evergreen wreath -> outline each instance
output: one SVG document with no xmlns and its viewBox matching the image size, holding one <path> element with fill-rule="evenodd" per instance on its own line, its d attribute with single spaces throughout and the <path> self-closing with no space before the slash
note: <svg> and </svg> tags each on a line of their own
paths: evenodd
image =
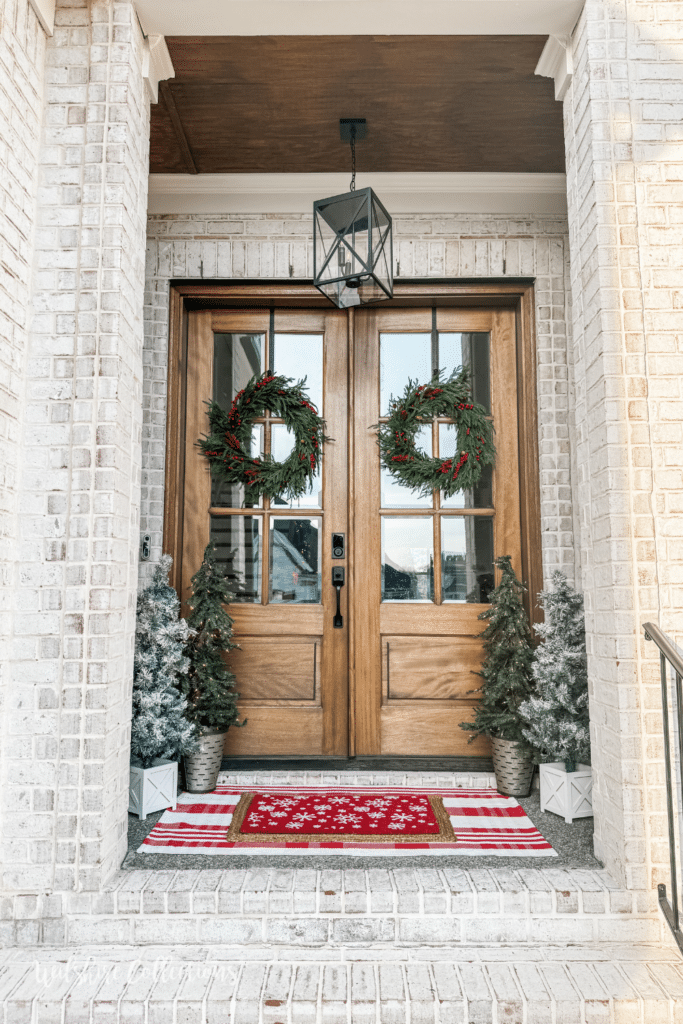
<svg viewBox="0 0 683 1024">
<path fill-rule="evenodd" d="M 492 425 L 483 406 L 472 401 L 469 369 L 461 366 L 447 381 L 443 379 L 442 371 L 437 371 L 428 384 L 418 385 L 417 381 L 409 380 L 402 397 L 391 401 L 387 423 L 376 424 L 382 464 L 398 482 L 425 496 L 438 488 L 448 497 L 459 491 L 471 489 L 477 484 L 484 466 L 493 465 L 496 460 Z M 422 426 L 436 417 L 447 417 L 455 421 L 459 456 L 448 458 L 431 457 L 417 449 L 416 436 Z"/>
<path fill-rule="evenodd" d="M 254 375 L 233 400 L 229 412 L 215 402 L 207 402 L 210 432 L 196 443 L 209 461 L 212 475 L 228 483 L 244 485 L 246 501 L 253 504 L 261 494 L 271 498 L 284 495 L 294 499 L 303 495 L 316 475 L 323 443 L 330 439 L 324 436 L 325 423 L 304 392 L 305 378 L 295 383 L 289 378 L 267 372 Z M 281 418 L 294 435 L 295 444 L 291 454 L 281 463 L 269 456 L 253 457 L 250 451 L 253 423 L 267 410 Z"/>
</svg>

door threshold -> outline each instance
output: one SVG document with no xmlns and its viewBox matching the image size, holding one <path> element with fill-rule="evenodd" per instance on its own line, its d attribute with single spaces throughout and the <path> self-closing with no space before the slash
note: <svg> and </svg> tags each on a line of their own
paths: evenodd
<svg viewBox="0 0 683 1024">
<path fill-rule="evenodd" d="M 460 756 L 444 757 L 422 756 L 380 756 L 336 757 L 304 757 L 292 758 L 272 757 L 250 758 L 243 757 L 223 758 L 221 768 L 222 772 L 249 771 L 322 771 L 326 772 L 347 771 L 353 772 L 364 771 L 412 771 L 461 772 L 479 772 L 490 773 L 494 770 L 491 758 L 480 756 Z"/>
</svg>

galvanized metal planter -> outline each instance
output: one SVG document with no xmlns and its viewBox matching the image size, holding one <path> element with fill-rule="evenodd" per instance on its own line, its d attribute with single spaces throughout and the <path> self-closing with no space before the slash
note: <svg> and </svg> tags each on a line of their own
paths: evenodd
<svg viewBox="0 0 683 1024">
<path fill-rule="evenodd" d="M 215 730 L 206 730 L 198 735 L 199 747 L 198 751 L 184 757 L 185 779 L 187 791 L 191 793 L 203 793 L 212 792 L 216 787 L 218 775 L 221 765 L 224 744 L 226 733 Z"/>
<path fill-rule="evenodd" d="M 492 755 L 498 790 L 505 795 L 516 796 L 529 796 L 534 767 L 532 759 L 520 756 L 516 741 L 502 739 L 492 737 Z"/>
</svg>

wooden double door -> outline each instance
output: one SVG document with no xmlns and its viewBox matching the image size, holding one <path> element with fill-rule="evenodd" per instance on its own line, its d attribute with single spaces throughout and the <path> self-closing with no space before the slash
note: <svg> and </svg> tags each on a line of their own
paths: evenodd
<svg viewBox="0 0 683 1024">
<path fill-rule="evenodd" d="M 201 311 L 190 313 L 181 369 L 184 413 L 174 497 L 182 527 L 176 531 L 176 577 L 183 601 L 210 538 L 236 594 L 230 610 L 240 648 L 231 655 L 247 727 L 229 730 L 225 751 L 230 756 L 456 755 L 489 753 L 487 740 L 471 742 L 458 724 L 472 717 L 482 655 L 478 615 L 486 608 L 495 582 L 494 557 L 509 553 L 518 572 L 521 568 L 517 379 L 514 313 L 509 309 L 381 308 L 366 310 Z M 211 398 L 226 406 L 254 373 L 268 369 L 298 380 L 305 376 L 310 397 L 325 418 L 327 435 L 321 474 L 306 495 L 295 501 L 278 499 L 247 506 L 242 489 L 214 482 L 194 442 L 207 430 L 206 402 Z M 389 399 L 401 393 L 409 379 L 426 382 L 437 367 L 449 372 L 463 363 L 470 366 L 475 398 L 491 412 L 496 432 L 497 462 L 473 491 L 445 499 L 438 490 L 423 498 L 399 485 L 380 465 L 374 426 L 387 414 Z M 283 459 L 294 441 L 282 422 L 268 415 L 254 425 L 252 450 Z M 425 424 L 419 439 L 425 451 L 442 456 L 455 455 L 455 429 L 447 420 Z M 344 569 L 344 586 L 333 586 L 333 569 Z M 334 622 L 339 602 L 343 625 Z"/>
</svg>

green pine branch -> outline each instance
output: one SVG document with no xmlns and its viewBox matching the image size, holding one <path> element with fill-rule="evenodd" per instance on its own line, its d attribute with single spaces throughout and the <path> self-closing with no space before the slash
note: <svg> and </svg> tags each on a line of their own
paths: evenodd
<svg viewBox="0 0 683 1024">
<path fill-rule="evenodd" d="M 494 563 L 502 573 L 501 581 L 491 594 L 491 605 L 477 617 L 489 623 L 481 635 L 485 654 L 480 675 L 483 681 L 481 687 L 476 692 L 481 694 L 481 700 L 476 708 L 474 721 L 461 723 L 461 728 L 474 734 L 471 739 L 483 735 L 516 741 L 526 748 L 520 706 L 533 692 L 534 686 L 532 672 L 533 652 L 531 631 L 522 599 L 525 588 L 515 575 L 510 556 L 500 556 Z"/>
<path fill-rule="evenodd" d="M 189 660 L 189 669 L 180 686 L 188 702 L 187 717 L 201 729 L 216 729 L 226 732 L 230 725 L 244 725 L 238 721 L 237 703 L 239 695 L 235 690 L 235 677 L 225 661 L 225 654 L 238 646 L 233 637 L 233 622 L 224 607 L 234 599 L 229 584 L 217 565 L 213 541 L 205 549 L 203 563 L 191 579 L 191 611 L 187 623 L 193 631 L 186 648 L 186 654 Z"/>
</svg>

